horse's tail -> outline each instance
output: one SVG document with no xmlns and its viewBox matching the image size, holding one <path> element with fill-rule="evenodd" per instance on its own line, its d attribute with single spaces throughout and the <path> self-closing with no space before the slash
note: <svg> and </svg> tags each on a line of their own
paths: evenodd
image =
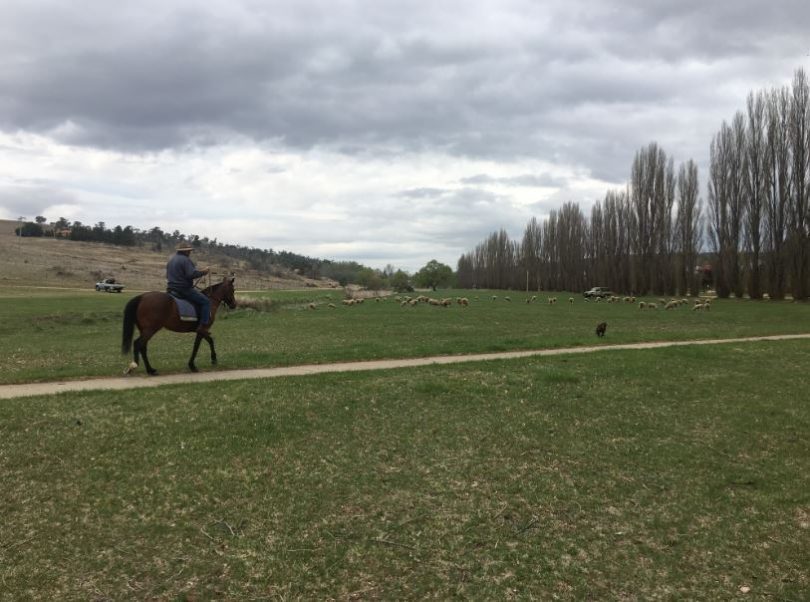
<svg viewBox="0 0 810 602">
<path fill-rule="evenodd" d="M 123 327 L 122 346 L 122 354 L 126 355 L 130 352 L 136 319 L 136 315 L 137 309 L 142 297 L 142 294 L 131 299 L 126 305 L 124 311 Z"/>
</svg>

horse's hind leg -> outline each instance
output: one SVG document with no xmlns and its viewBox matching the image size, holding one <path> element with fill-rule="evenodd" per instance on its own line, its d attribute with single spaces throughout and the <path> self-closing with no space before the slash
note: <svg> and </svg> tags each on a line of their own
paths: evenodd
<svg viewBox="0 0 810 602">
<path fill-rule="evenodd" d="M 147 345 L 145 342 L 142 346 L 141 351 L 147 373 L 151 376 L 157 375 L 158 373 L 156 369 L 152 367 L 148 359 L 147 352 Z"/>
<path fill-rule="evenodd" d="M 137 369 L 139 364 L 139 359 L 141 352 L 142 338 L 140 337 L 135 339 L 132 346 L 133 354 L 133 358 L 131 362 L 125 371 L 123 375 L 127 376 Z"/>
<path fill-rule="evenodd" d="M 153 368 L 148 359 L 147 350 L 147 344 L 153 333 L 149 333 L 145 336 L 142 332 L 142 336 L 135 340 L 133 344 L 134 368 L 131 364 L 130 368 L 133 369 L 137 367 L 139 355 L 142 356 L 147 373 L 152 376 L 157 375 L 157 370 Z"/>
</svg>

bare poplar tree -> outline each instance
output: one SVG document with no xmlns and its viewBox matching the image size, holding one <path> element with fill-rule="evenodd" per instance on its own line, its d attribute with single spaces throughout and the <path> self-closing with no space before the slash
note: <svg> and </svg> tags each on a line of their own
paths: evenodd
<svg viewBox="0 0 810 602">
<path fill-rule="evenodd" d="M 808 294 L 808 237 L 808 226 L 810 222 L 810 166 L 810 90 L 804 70 L 800 69 L 794 75 L 789 126 L 789 136 L 792 159 L 792 188 L 790 218 L 790 233 L 792 262 L 791 279 L 793 297 L 797 300 L 804 300 Z"/>
<path fill-rule="evenodd" d="M 528 284 L 528 288 L 532 290 L 539 290 L 540 286 L 541 271 L 542 235 L 542 226 L 535 217 L 532 217 L 526 227 L 524 233 L 521 245 L 521 254 L 524 268 L 527 275 Z"/>
<path fill-rule="evenodd" d="M 720 132 L 714 136 L 710 148 L 710 171 L 708 187 L 708 206 L 710 220 L 708 230 L 709 237 L 713 244 L 716 260 L 713 270 L 716 291 L 719 297 L 727 298 L 730 293 L 728 274 L 730 258 L 729 197 L 730 196 L 729 157 L 733 145 L 731 128 L 723 121 Z"/>
<path fill-rule="evenodd" d="M 699 294 L 700 284 L 696 275 L 697 258 L 700 251 L 701 231 L 701 209 L 699 195 L 698 170 L 696 164 L 691 159 L 685 164 L 680 165 L 677 184 L 678 196 L 678 205 L 676 221 L 677 243 L 679 254 L 679 266 L 678 289 L 683 294 L 690 293 L 694 295 Z"/>
<path fill-rule="evenodd" d="M 773 91 L 767 96 L 766 117 L 765 181 L 766 236 L 768 283 L 768 291 L 771 299 L 783 299 L 786 291 L 787 232 L 791 190 L 791 166 L 788 127 L 790 107 L 790 98 L 788 89 L 784 87 Z"/>
<path fill-rule="evenodd" d="M 661 209 L 660 200 L 663 196 L 664 187 L 663 176 L 663 165 L 665 161 L 665 153 L 653 142 L 645 149 L 638 151 L 634 159 L 631 172 L 631 202 L 635 216 L 636 231 L 633 238 L 634 274 L 634 288 L 640 295 L 651 291 L 656 279 L 655 254 L 657 250 L 657 232 L 656 228 L 659 223 L 658 215 Z"/>
<path fill-rule="evenodd" d="M 743 273 L 743 262 L 741 257 L 745 219 L 745 210 L 748 203 L 746 195 L 747 189 L 747 170 L 746 135 L 745 117 L 742 112 L 738 111 L 733 118 L 731 129 L 731 146 L 728 156 L 729 184 L 728 207 L 728 233 L 729 237 L 727 274 L 729 286 L 737 298 L 742 298 L 745 291 L 745 281 Z"/>
<path fill-rule="evenodd" d="M 765 117 L 766 95 L 761 91 L 755 95 L 752 91 L 747 98 L 747 127 L 746 150 L 747 161 L 746 186 L 746 213 L 747 217 L 745 243 L 745 247 L 749 257 L 748 270 L 750 275 L 748 289 L 751 299 L 760 299 L 762 295 L 762 278 L 761 259 L 763 236 L 763 217 L 766 182 L 765 172 L 766 168 L 766 144 Z"/>
</svg>

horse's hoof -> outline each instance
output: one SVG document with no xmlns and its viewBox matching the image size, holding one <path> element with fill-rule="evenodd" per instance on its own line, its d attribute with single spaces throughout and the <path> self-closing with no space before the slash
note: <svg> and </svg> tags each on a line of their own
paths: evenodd
<svg viewBox="0 0 810 602">
<path fill-rule="evenodd" d="M 152 370 L 147 370 L 148 375 L 150 376 L 154 376 L 158 375 L 158 371 L 154 369 L 150 369 Z"/>
<path fill-rule="evenodd" d="M 190 371 L 195 373 L 199 371 L 196 367 L 195 365 L 189 365 L 189 367 Z"/>
</svg>

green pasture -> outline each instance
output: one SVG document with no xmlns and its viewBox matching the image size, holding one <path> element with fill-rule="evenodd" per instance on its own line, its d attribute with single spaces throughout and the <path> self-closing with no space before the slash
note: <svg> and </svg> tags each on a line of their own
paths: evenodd
<svg viewBox="0 0 810 602">
<path fill-rule="evenodd" d="M 810 409 L 807 399 L 810 344 L 802 340 L 550 357 L 401 370 L 156 388 L 146 391 L 75 393 L 4 401 L 0 406 L 0 599 L 99 600 L 409 600 L 436 599 L 509 600 L 806 600 L 810 585 Z M 336 313 L 287 310 L 265 316 L 232 314 L 221 327 L 222 355 L 236 366 L 254 353 L 270 362 L 329 359 L 338 353 L 314 347 L 334 344 L 321 328 L 356 334 L 346 347 L 367 345 L 391 328 L 399 346 L 372 346 L 369 355 L 450 351 L 450 324 L 483 334 L 461 350 L 590 342 L 590 324 L 603 315 L 593 307 L 498 307 L 482 304 L 464 310 L 421 307 L 401 319 L 398 307 L 372 305 Z M 620 307 L 600 308 L 610 322 L 609 340 L 753 333 L 806 323 L 804 306 L 722 303 L 709 314 L 637 314 Z M 116 338 L 102 332 L 117 325 L 116 299 L 76 298 L 46 322 L 36 303 L 14 311 L 18 318 L 48 334 L 79 332 L 83 315 L 104 346 L 113 346 Z M 261 351 L 237 350 L 250 339 Z M 428 327 L 437 328 L 439 341 L 429 342 Z M 267 329 L 267 343 L 250 331 Z M 25 378 L 48 374 L 45 366 Z M 505 333 L 489 323 L 498 318 Z M 82 358 L 79 365 L 102 367 Z"/>
<path fill-rule="evenodd" d="M 585 303 L 580 294 L 553 293 L 560 301 L 554 306 L 545 302 L 550 293 L 539 294 L 539 301 L 527 305 L 525 293 L 494 291 L 438 291 L 435 297 L 468 297 L 470 305 L 403 307 L 392 298 L 349 307 L 341 304 L 343 291 L 315 289 L 266 293 L 238 293 L 238 297 L 264 302 L 263 310 L 223 308 L 212 331 L 217 344 L 219 370 L 389 358 L 397 358 L 664 340 L 682 340 L 810 332 L 810 304 L 785 302 L 716 301 L 709 312 L 696 312 L 685 306 L 674 310 L 641 310 L 634 304 Z M 130 360 L 120 354 L 123 306 L 132 295 L 45 289 L 10 289 L 0 295 L 0 384 L 119 375 Z M 149 344 L 150 360 L 161 373 L 184 372 L 194 337 L 161 331 Z M 197 364 L 202 370 L 210 370 L 207 346 L 203 344 Z M 598 340 L 594 333 L 597 322 L 608 322 L 607 337 Z"/>
</svg>

